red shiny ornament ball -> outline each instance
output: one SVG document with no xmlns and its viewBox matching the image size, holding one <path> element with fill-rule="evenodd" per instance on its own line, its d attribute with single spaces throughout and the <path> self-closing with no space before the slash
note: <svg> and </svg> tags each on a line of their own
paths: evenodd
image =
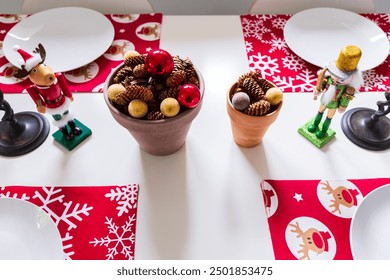
<svg viewBox="0 0 390 280">
<path fill-rule="evenodd" d="M 166 51 L 162 49 L 157 49 L 152 51 L 151 51 L 146 55 L 144 63 L 145 67 L 145 68 L 150 74 L 155 75 L 163 75 L 171 73 L 174 67 L 174 62 L 172 56 Z"/>
<path fill-rule="evenodd" d="M 197 106 L 200 100 L 201 96 L 201 95 L 200 91 L 198 87 L 192 84 L 185 84 L 183 85 L 182 85 L 178 93 L 178 97 L 177 99 L 179 103 L 180 104 L 185 107 L 189 108 L 193 108 Z"/>
</svg>

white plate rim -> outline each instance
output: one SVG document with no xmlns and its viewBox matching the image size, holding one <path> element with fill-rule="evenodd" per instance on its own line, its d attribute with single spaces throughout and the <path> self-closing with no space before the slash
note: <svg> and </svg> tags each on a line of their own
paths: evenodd
<svg viewBox="0 0 390 280">
<path fill-rule="evenodd" d="M 354 214 L 351 220 L 349 236 L 352 255 L 354 260 L 365 259 L 369 259 L 361 256 L 361 254 L 355 246 L 356 239 L 355 235 L 360 235 L 356 233 L 358 225 L 356 224 L 361 223 L 361 216 L 365 214 L 364 210 L 368 207 L 378 207 L 377 201 L 372 201 L 375 196 L 382 195 L 386 195 L 390 198 L 390 184 L 385 184 L 375 189 L 370 192 L 365 196 L 363 198 L 360 203 L 356 209 Z M 389 208 L 390 210 L 390 205 Z M 390 217 L 390 212 L 389 215 Z"/>
<path fill-rule="evenodd" d="M 35 204 L 29 201 L 17 198 L 9 197 L 0 197 L 0 209 L 5 210 L 4 207 L 10 209 L 8 211 L 15 208 L 22 212 L 27 210 L 27 216 L 31 218 L 32 214 L 35 213 L 36 214 L 34 222 L 39 228 L 37 231 L 43 232 L 45 236 L 45 240 L 40 240 L 41 244 L 47 244 L 48 241 L 47 236 L 48 233 L 51 241 L 50 249 L 54 249 L 53 251 L 41 250 L 39 254 L 35 254 L 31 259 L 44 260 L 64 260 L 64 256 L 62 240 L 60 233 L 57 227 L 54 222 L 49 215 L 41 208 Z M 26 259 L 23 257 L 17 257 L 13 258 L 5 256 L 0 254 L 0 259 L 7 260 L 5 259 L 13 260 L 11 259 L 20 260 Z M 37 217 L 40 217 L 39 221 Z M 43 250 L 46 247 L 42 247 Z"/>
<path fill-rule="evenodd" d="M 23 19 L 12 27 L 7 33 L 3 41 L 3 54 L 10 63 L 20 68 L 20 55 L 13 50 L 14 45 L 19 45 L 24 51 L 31 52 L 34 50 L 38 43 L 42 43 L 45 48 L 47 53 L 46 60 L 47 64 L 52 67 L 55 72 L 64 72 L 76 69 L 86 65 L 104 54 L 111 45 L 114 39 L 115 31 L 113 24 L 107 17 L 99 12 L 92 9 L 81 7 L 62 7 L 44 10 L 33 14 Z M 93 18 L 93 23 L 86 27 L 91 28 L 99 28 L 99 42 L 85 42 L 86 38 L 80 38 L 85 46 L 90 45 L 89 48 L 75 48 L 78 53 L 78 59 L 72 59 L 72 52 L 67 53 L 66 48 L 70 44 L 64 44 L 64 47 L 57 50 L 50 49 L 50 46 L 66 40 L 63 36 L 59 36 L 54 39 L 41 36 L 41 40 L 33 35 L 27 39 L 18 39 L 15 37 L 29 36 L 26 33 L 18 35 L 19 30 L 24 28 L 24 26 L 30 27 L 41 19 L 48 18 L 55 18 L 51 25 L 43 23 L 42 28 L 52 29 L 60 23 L 55 16 L 62 15 L 70 17 L 73 14 L 72 20 L 77 20 L 77 23 L 86 23 L 85 18 Z M 75 36 L 71 38 L 76 38 L 78 33 L 84 29 L 71 29 Z M 58 51 L 67 54 L 61 57 L 58 55 Z M 75 19 L 75 14 L 81 16 Z M 50 53 L 56 53 L 51 56 Z M 90 48 L 91 44 L 94 48 Z"/>
<path fill-rule="evenodd" d="M 314 65 L 322 68 L 332 61 L 337 59 L 339 52 L 343 46 L 350 43 L 341 44 L 337 47 L 333 48 L 332 54 L 328 54 L 328 58 L 322 60 L 318 57 L 324 57 L 319 55 L 321 52 L 321 45 L 318 51 L 314 48 L 309 48 L 313 50 L 313 54 L 309 55 L 304 53 L 297 45 L 297 37 L 291 29 L 294 28 L 295 21 L 301 20 L 302 17 L 307 16 L 315 15 L 322 12 L 327 15 L 338 14 L 338 17 L 343 18 L 342 15 L 346 18 L 352 18 L 359 22 L 363 22 L 373 30 L 379 33 L 375 38 L 384 45 L 379 53 L 377 49 L 373 52 L 362 49 L 363 54 L 360 62 L 359 63 L 359 69 L 362 71 L 373 69 L 385 61 L 389 54 L 390 46 L 388 38 L 385 32 L 376 24 L 370 20 L 356 13 L 350 11 L 337 8 L 323 7 L 319 8 L 312 8 L 301 11 L 293 15 L 287 20 L 283 30 L 284 38 L 289 48 L 298 56 L 304 60 Z M 305 22 L 311 22 L 309 19 Z M 370 54 L 375 53 L 374 56 Z"/>
</svg>

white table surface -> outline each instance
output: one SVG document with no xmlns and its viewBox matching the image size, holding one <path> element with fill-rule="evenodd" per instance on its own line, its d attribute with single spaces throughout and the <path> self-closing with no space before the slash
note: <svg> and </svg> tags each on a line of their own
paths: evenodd
<svg viewBox="0 0 390 280">
<path fill-rule="evenodd" d="M 117 124 L 111 116 L 101 94 L 76 94 L 72 109 L 77 118 L 92 129 L 94 135 L 70 153 L 56 144 L 51 136 L 36 150 L 29 154 L 13 158 L 0 157 L 0 185 L 106 185 L 140 183 L 135 255 L 137 260 L 148 259 L 270 259 L 274 258 L 260 187 L 261 179 L 343 179 L 389 177 L 390 151 L 374 152 L 357 147 L 348 140 L 340 128 L 341 115 L 337 114 L 331 126 L 337 133 L 336 138 L 322 149 L 318 149 L 296 132 L 298 128 L 315 115 L 319 104 L 307 93 L 286 93 L 284 106 L 276 123 L 271 127 L 260 145 L 250 149 L 240 148 L 234 143 L 226 110 L 225 97 L 228 88 L 240 75 L 249 71 L 241 28 L 239 16 L 164 16 L 161 37 L 161 47 L 174 54 L 190 58 L 203 74 L 206 86 L 205 98 L 201 112 L 192 124 L 185 146 L 175 154 L 163 157 L 153 156 L 141 151 L 128 132 Z M 368 107 L 376 109 L 376 101 L 384 99 L 383 92 L 377 93 L 361 93 L 350 103 L 350 107 Z M 15 112 L 35 110 L 35 106 L 28 96 L 7 94 L 5 98 L 12 106 Z M 52 125 L 52 133 L 57 129 Z"/>
</svg>

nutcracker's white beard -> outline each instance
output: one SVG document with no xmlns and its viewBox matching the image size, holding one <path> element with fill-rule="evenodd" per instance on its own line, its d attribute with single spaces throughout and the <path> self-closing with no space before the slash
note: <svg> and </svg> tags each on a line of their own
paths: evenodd
<svg viewBox="0 0 390 280">
<path fill-rule="evenodd" d="M 336 86 L 332 85 L 330 85 L 328 89 L 322 94 L 321 99 L 321 104 L 325 106 L 326 106 L 331 102 L 335 95 L 336 91 Z"/>
<path fill-rule="evenodd" d="M 336 86 L 332 85 L 330 85 L 328 89 L 322 94 L 321 99 L 321 103 L 325 106 L 327 106 L 332 100 L 336 93 Z M 363 80 L 362 73 L 359 71 L 355 72 L 357 73 L 352 74 L 351 81 L 347 84 L 350 86 L 354 88 L 355 89 L 355 93 L 358 93 L 359 88 L 363 85 Z"/>
</svg>

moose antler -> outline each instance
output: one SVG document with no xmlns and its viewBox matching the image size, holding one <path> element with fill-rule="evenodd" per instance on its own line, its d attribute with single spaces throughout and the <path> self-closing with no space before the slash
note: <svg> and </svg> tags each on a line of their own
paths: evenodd
<svg viewBox="0 0 390 280">
<path fill-rule="evenodd" d="M 296 229 L 294 231 L 294 229 L 290 231 L 296 233 L 297 233 L 297 238 L 300 237 L 302 237 L 304 233 L 302 229 L 300 227 L 298 223 L 297 221 L 296 224 L 290 224 L 288 225 L 292 227 Z"/>
<path fill-rule="evenodd" d="M 333 199 L 331 200 L 332 204 L 329 205 L 330 208 L 334 208 L 331 212 L 333 213 L 337 211 L 341 215 L 340 204 L 336 199 Z M 323 182 L 319 183 L 323 185 L 326 186 L 321 189 L 328 191 L 327 192 L 327 194 L 333 194 L 331 195 L 335 198 L 334 193 L 335 193 L 333 188 L 330 186 L 329 181 L 326 181 L 326 183 L 321 183 Z"/>
<path fill-rule="evenodd" d="M 15 73 L 13 75 L 15 78 L 22 79 L 28 76 L 29 74 L 30 73 L 26 70 L 24 64 L 23 66 L 22 64 L 21 69 L 17 69 Z"/>
<path fill-rule="evenodd" d="M 321 189 L 328 191 L 327 195 L 328 194 L 333 194 L 334 190 L 332 188 L 329 183 L 329 181 L 326 181 L 326 183 L 321 182 L 320 184 L 326 186 Z"/>
<path fill-rule="evenodd" d="M 298 255 L 300 253 L 304 253 L 302 254 L 304 255 L 299 258 L 300 260 L 305 259 L 307 258 L 308 260 L 310 259 L 309 254 L 309 248 L 307 245 L 303 244 L 299 244 L 300 247 L 302 247 L 302 249 L 297 251 Z M 302 229 L 300 227 L 298 222 L 294 223 L 296 224 L 290 224 L 288 225 L 292 227 L 295 228 L 290 231 L 296 233 L 297 233 L 297 238 L 303 237 L 304 233 Z"/>
<path fill-rule="evenodd" d="M 40 55 L 42 62 L 42 64 L 45 60 L 46 56 L 46 51 L 42 44 L 40 42 L 33 52 L 36 53 L 38 53 Z"/>
</svg>

